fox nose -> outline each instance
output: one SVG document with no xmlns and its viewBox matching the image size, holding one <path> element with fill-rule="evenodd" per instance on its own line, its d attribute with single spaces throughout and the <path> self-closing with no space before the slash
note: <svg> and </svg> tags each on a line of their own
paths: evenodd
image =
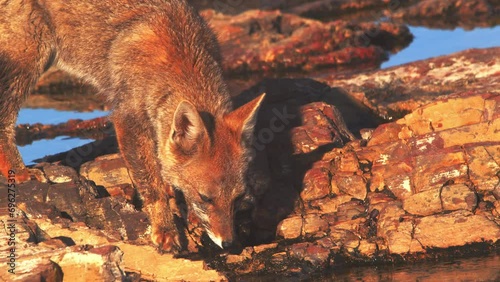
<svg viewBox="0 0 500 282">
<path fill-rule="evenodd" d="M 233 241 L 223 241 L 222 244 L 222 248 L 225 249 L 229 248 L 233 245 Z"/>
</svg>

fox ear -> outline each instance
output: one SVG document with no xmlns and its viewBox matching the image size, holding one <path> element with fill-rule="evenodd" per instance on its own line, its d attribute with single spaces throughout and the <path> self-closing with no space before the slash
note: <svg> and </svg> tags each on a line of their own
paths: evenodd
<svg viewBox="0 0 500 282">
<path fill-rule="evenodd" d="M 187 101 L 183 101 L 179 103 L 174 114 L 170 136 L 172 144 L 173 144 L 184 153 L 188 154 L 193 152 L 201 138 L 205 135 L 206 131 L 205 126 L 200 115 L 194 106 L 194 105 Z"/>
<path fill-rule="evenodd" d="M 248 103 L 240 107 L 232 112 L 228 114 L 227 119 L 236 124 L 238 130 L 241 134 L 243 140 L 251 140 L 251 135 L 252 137 L 254 127 L 256 123 L 258 111 L 266 94 L 264 93 L 259 96 Z"/>
</svg>

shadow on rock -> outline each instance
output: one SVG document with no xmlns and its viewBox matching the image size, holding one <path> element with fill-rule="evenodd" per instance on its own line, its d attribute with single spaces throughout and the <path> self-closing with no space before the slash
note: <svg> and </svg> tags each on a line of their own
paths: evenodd
<svg viewBox="0 0 500 282">
<path fill-rule="evenodd" d="M 300 194 L 303 188 L 304 176 L 314 163 L 322 159 L 324 154 L 335 147 L 342 147 L 347 142 L 357 138 L 350 132 L 369 127 L 376 127 L 379 120 L 367 109 L 352 100 L 340 89 L 333 88 L 310 79 L 268 79 L 256 85 L 235 98 L 236 106 L 242 105 L 262 93 L 266 93 L 266 98 L 260 111 L 254 137 L 253 147 L 255 154 L 247 179 L 253 199 L 253 205 L 243 205 L 236 217 L 239 235 L 244 245 L 256 245 L 270 242 L 275 239 L 277 224 L 293 212 L 301 209 Z"/>
</svg>

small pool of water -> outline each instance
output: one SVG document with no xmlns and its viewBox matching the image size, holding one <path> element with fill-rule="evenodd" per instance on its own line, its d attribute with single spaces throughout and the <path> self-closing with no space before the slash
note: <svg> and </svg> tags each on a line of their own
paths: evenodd
<svg viewBox="0 0 500 282">
<path fill-rule="evenodd" d="M 24 162 L 29 165 L 34 164 L 33 160 L 46 156 L 66 151 L 93 141 L 92 139 L 86 139 L 63 136 L 56 137 L 58 138 L 47 140 L 38 140 L 29 145 L 23 146 L 18 146 L 20 152 Z M 50 124 L 57 124 L 65 122 L 71 119 L 80 119 L 85 120 L 104 116 L 108 115 L 108 112 L 104 111 L 83 112 L 63 111 L 59 111 L 51 109 L 21 109 L 18 117 L 17 124 L 31 124 L 35 123 Z"/>
<path fill-rule="evenodd" d="M 410 27 L 411 32 L 414 36 L 414 40 L 408 47 L 393 55 L 391 55 L 388 61 L 383 63 L 381 68 L 386 68 L 416 61 L 449 54 L 473 48 L 483 48 L 496 47 L 500 46 L 500 26 L 489 28 L 476 28 L 472 30 L 465 30 L 461 28 L 457 28 L 454 30 L 439 30 L 420 27 Z"/>
</svg>

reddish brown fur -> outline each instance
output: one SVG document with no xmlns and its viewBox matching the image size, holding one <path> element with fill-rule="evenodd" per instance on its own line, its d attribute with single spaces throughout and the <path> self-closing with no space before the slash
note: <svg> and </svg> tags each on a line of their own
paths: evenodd
<svg viewBox="0 0 500 282">
<path fill-rule="evenodd" d="M 21 103 L 43 71 L 53 64 L 94 84 L 108 99 L 113 109 L 112 118 L 115 126 L 120 149 L 136 186 L 144 199 L 145 209 L 149 214 L 152 226 L 152 240 L 164 250 L 179 250 L 180 243 L 170 210 L 167 190 L 173 185 L 185 194 L 186 200 L 200 218 L 212 239 L 220 245 L 229 245 L 233 240 L 233 206 L 235 198 L 245 192 L 244 175 L 248 163 L 246 141 L 253 126 L 257 109 L 262 101 L 261 97 L 233 112 L 226 85 L 222 79 L 220 64 L 221 59 L 215 36 L 198 14 L 184 0 L 145 0 L 141 1 L 125 0 L 110 1 L 92 0 L 56 0 L 52 1 L 32 0 L 0 0 L 0 147 L 0 169 L 4 176 L 10 168 L 17 170 L 19 175 L 28 176 L 15 145 L 13 127 Z"/>
</svg>

